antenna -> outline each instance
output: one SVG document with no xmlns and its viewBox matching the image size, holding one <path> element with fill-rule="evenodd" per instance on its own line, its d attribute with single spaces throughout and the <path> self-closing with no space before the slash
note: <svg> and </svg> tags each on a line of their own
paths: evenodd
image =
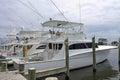
<svg viewBox="0 0 120 80">
<path fill-rule="evenodd" d="M 81 17 L 81 0 L 79 0 L 79 22 L 81 23 L 82 22 Z M 80 25 L 80 27 L 79 31 L 82 31 L 83 25 Z"/>
<path fill-rule="evenodd" d="M 34 12 L 42 18 L 44 19 L 44 17 L 36 10 L 38 9 L 34 9 L 36 8 L 29 2 L 28 2 L 32 7 L 29 6 L 20 0 L 18 0 L 18 1 L 28 8 Z"/>
<path fill-rule="evenodd" d="M 79 20 L 81 24 L 81 1 L 79 0 Z"/>
<path fill-rule="evenodd" d="M 16 15 L 16 17 L 17 17 L 23 22 L 28 25 L 29 24 L 31 24 L 32 26 L 30 27 L 34 27 L 33 26 L 31 23 L 26 22 L 25 18 L 24 20 L 23 17 L 19 16 L 21 15 Z M 17 14 L 13 9 L 9 8 L 8 9 L 16 14 Z M 22 31 L 22 28 L 21 29 Z"/>
<path fill-rule="evenodd" d="M 65 19 L 67 22 L 68 20 L 64 15 L 62 12 L 52 0 L 50 0 L 52 3 L 57 9 Z"/>
<path fill-rule="evenodd" d="M 34 10 L 36 13 L 37 14 L 43 18 L 44 20 L 44 18 L 39 12 L 32 4 L 29 0 L 28 2 Z"/>
</svg>

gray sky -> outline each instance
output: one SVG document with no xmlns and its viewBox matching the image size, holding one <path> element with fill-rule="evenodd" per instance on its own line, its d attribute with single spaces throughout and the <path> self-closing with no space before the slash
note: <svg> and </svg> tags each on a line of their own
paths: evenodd
<svg viewBox="0 0 120 80">
<path fill-rule="evenodd" d="M 80 22 L 80 20 L 80 18 L 82 23 L 84 23 L 84 30 L 90 38 L 93 35 L 95 35 L 98 39 L 99 37 L 106 38 L 111 41 L 113 40 L 117 40 L 120 36 L 120 29 L 119 25 L 120 21 L 120 0 L 81 0 L 53 0 L 59 8 L 63 13 L 68 20 L 74 22 Z M 2 36 L 8 34 L 9 34 L 12 29 L 16 29 L 16 31 L 19 31 L 23 25 L 26 30 L 30 30 L 37 29 L 41 30 L 42 28 L 40 24 L 42 22 L 43 22 L 50 19 L 49 18 L 57 19 L 61 20 L 65 20 L 63 16 L 60 13 L 53 5 L 50 1 L 51 0 L 0 0 L 0 36 Z M 39 15 L 34 12 L 36 11 L 40 13 Z M 81 12 L 80 11 L 80 7 L 81 7 Z M 80 13 L 81 13 L 81 18 L 80 17 Z M 80 5 L 79 4 L 80 1 Z M 43 16 L 40 16 L 41 15 Z"/>
</svg>

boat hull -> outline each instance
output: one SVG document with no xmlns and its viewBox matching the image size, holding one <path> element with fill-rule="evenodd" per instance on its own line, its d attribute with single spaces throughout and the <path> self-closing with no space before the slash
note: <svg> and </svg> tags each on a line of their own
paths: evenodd
<svg viewBox="0 0 120 80">
<path fill-rule="evenodd" d="M 40 61 L 30 62 L 25 63 L 25 71 L 26 71 L 30 68 L 36 68 L 37 71 L 45 71 L 54 69 L 61 68 L 65 67 L 65 59 L 61 59 L 59 60 L 44 61 Z M 70 69 L 74 69 L 84 67 L 89 66 L 93 64 L 93 56 L 92 52 L 86 52 L 88 53 L 84 53 L 73 56 L 71 56 L 69 60 L 70 64 L 69 62 L 70 66 Z M 101 51 L 96 51 L 96 63 L 99 63 L 105 60 L 106 58 L 107 60 L 108 55 L 110 52 L 110 50 L 105 50 Z"/>
</svg>

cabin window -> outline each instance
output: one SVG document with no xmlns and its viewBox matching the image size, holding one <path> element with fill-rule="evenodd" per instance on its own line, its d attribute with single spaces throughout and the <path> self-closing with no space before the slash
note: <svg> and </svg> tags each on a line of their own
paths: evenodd
<svg viewBox="0 0 120 80">
<path fill-rule="evenodd" d="M 61 49 L 63 45 L 64 44 L 58 44 L 50 43 L 48 44 L 49 48 L 49 49 L 60 50 L 61 50 Z"/>
<path fill-rule="evenodd" d="M 69 49 L 81 49 L 92 48 L 92 43 L 75 43 L 77 44 L 73 44 L 69 46 Z M 96 49 L 98 47 L 96 43 Z"/>
<path fill-rule="evenodd" d="M 36 48 L 37 49 L 45 49 L 46 47 L 46 45 L 42 45 Z"/>
</svg>

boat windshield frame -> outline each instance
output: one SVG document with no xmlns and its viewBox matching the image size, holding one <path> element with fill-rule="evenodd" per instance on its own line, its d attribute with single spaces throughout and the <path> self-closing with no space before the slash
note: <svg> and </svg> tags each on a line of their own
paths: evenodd
<svg viewBox="0 0 120 80">
<path fill-rule="evenodd" d="M 69 50 L 84 49 L 91 48 L 92 48 L 92 42 L 88 42 L 84 43 L 76 43 L 69 45 Z M 97 49 L 98 47 L 97 42 L 95 46 Z"/>
</svg>

